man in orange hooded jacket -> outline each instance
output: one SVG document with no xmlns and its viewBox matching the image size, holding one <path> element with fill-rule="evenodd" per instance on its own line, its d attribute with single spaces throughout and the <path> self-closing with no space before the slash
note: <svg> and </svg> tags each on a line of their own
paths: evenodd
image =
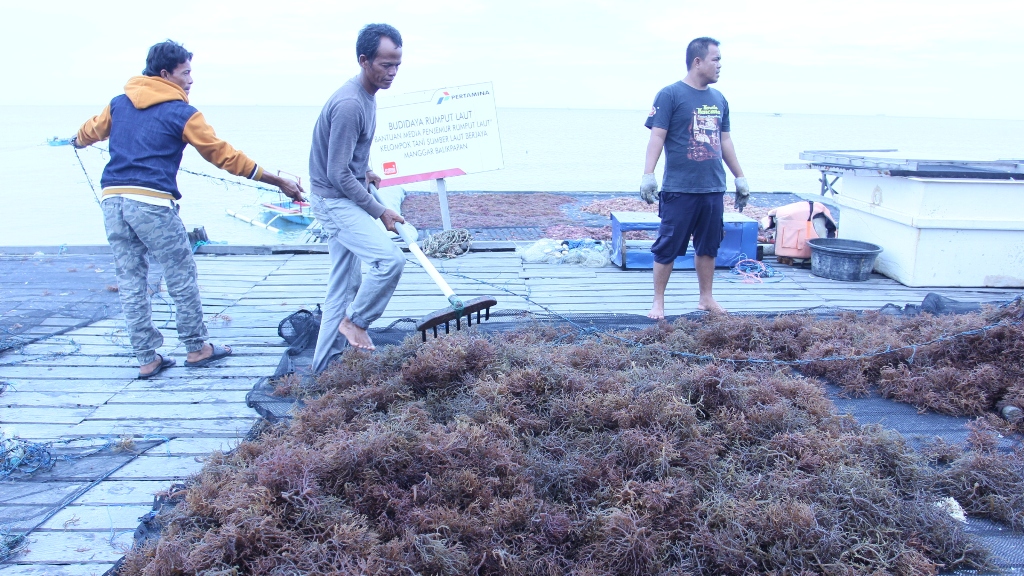
<svg viewBox="0 0 1024 576">
<path fill-rule="evenodd" d="M 176 363 L 156 352 L 164 340 L 153 322 L 148 284 L 148 255 L 162 266 L 168 292 L 175 302 L 177 335 L 187 350 L 186 367 L 202 367 L 231 353 L 231 347 L 208 344 L 194 260 L 184 225 L 178 215 L 179 193 L 176 178 L 185 146 L 191 143 L 206 160 L 233 174 L 277 186 L 292 200 L 302 200 L 302 188 L 295 182 L 268 173 L 246 155 L 218 137 L 199 111 L 189 104 L 192 53 L 170 40 L 151 46 L 143 75 L 129 79 L 123 95 L 116 96 L 105 109 L 82 126 L 71 143 L 78 149 L 109 138 L 110 157 L 102 176 L 104 225 L 115 260 L 120 297 L 135 354 L 140 364 L 139 378 L 149 378 Z"/>
</svg>

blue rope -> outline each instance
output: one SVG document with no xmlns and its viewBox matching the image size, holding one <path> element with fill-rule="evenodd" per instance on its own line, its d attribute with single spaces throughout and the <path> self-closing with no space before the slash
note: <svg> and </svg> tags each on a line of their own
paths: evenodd
<svg viewBox="0 0 1024 576">
<path fill-rule="evenodd" d="M 192 253 L 195 254 L 200 247 L 208 245 L 225 245 L 228 243 L 225 241 L 210 241 L 198 240 L 192 247 Z"/>
<path fill-rule="evenodd" d="M 0 479 L 6 479 L 16 471 L 20 471 L 24 474 L 31 474 L 38 470 L 48 470 L 57 462 L 50 449 L 52 444 L 43 444 L 27 442 L 18 438 L 0 438 L 0 446 L 3 452 L 3 460 L 0 464 Z"/>
<path fill-rule="evenodd" d="M 784 273 L 761 261 L 748 258 L 746 254 L 740 253 L 731 263 L 731 275 L 718 275 L 719 278 L 729 282 L 760 283 L 772 283 L 781 282 L 785 277 Z M 772 281 L 765 281 L 770 278 Z"/>
</svg>

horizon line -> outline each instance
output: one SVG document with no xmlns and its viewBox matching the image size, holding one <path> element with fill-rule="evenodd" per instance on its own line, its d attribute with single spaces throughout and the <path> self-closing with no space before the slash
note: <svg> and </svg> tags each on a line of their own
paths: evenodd
<svg viewBox="0 0 1024 576">
<path fill-rule="evenodd" d="M 1024 117 L 1017 118 L 966 116 L 923 116 L 875 113 L 866 113 L 860 114 L 854 113 L 822 112 L 818 113 L 802 112 L 767 111 L 745 110 L 732 112 L 736 114 L 771 115 L 776 116 L 831 116 L 854 117 L 871 117 L 954 120 L 974 120 L 1024 122 Z M 589 107 L 571 107 L 519 106 L 496 106 L 496 109 L 527 110 L 588 111 L 627 112 L 646 113 L 648 109 Z M 304 104 L 204 104 L 203 108 L 216 107 L 259 108 L 322 108 L 322 105 Z M 6 104 L 0 103 L 0 108 L 39 108 L 94 107 L 94 104 Z"/>
</svg>

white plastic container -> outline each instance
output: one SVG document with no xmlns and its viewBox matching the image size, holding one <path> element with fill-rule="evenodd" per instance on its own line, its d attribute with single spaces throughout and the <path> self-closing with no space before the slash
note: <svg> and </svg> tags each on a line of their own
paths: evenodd
<svg viewBox="0 0 1024 576">
<path fill-rule="evenodd" d="M 874 264 L 877 271 L 910 287 L 1024 287 L 1024 182 L 994 179 L 930 178 L 875 175 L 866 176 L 847 173 L 841 178 L 841 191 L 833 200 L 841 207 L 838 237 L 874 243 L 884 248 Z"/>
</svg>

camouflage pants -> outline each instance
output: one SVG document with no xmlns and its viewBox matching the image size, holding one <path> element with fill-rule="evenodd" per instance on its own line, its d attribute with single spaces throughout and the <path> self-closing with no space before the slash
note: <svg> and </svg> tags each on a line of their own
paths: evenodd
<svg viewBox="0 0 1024 576">
<path fill-rule="evenodd" d="M 101 203 L 107 237 L 114 256 L 120 297 L 134 353 L 141 365 L 156 360 L 156 351 L 163 343 L 163 337 L 153 322 L 150 292 L 148 283 L 149 267 L 147 255 L 160 264 L 163 269 L 168 292 L 175 303 L 178 338 L 185 345 L 187 353 L 200 350 L 208 337 L 197 281 L 197 269 L 189 244 L 185 228 L 177 213 L 177 207 L 152 205 L 117 196 L 105 198 Z"/>
</svg>

